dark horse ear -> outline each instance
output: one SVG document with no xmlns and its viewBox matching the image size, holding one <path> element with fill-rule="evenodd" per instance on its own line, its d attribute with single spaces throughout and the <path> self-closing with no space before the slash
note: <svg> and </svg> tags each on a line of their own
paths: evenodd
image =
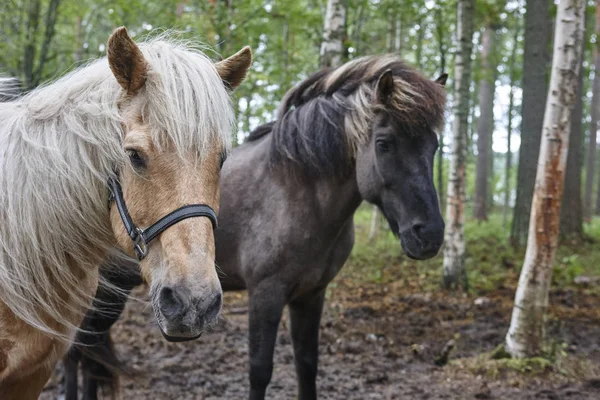
<svg viewBox="0 0 600 400">
<path fill-rule="evenodd" d="M 252 61 L 252 53 L 250 47 L 246 46 L 235 54 L 226 59 L 215 64 L 215 66 L 225 85 L 232 90 L 239 86 L 245 78 Z"/>
<path fill-rule="evenodd" d="M 141 51 L 128 34 L 126 27 L 120 27 L 115 30 L 108 40 L 107 50 L 109 66 L 118 82 L 125 91 L 130 95 L 134 95 L 145 85 L 148 67 L 148 65 Z"/>
<path fill-rule="evenodd" d="M 448 76 L 448 74 L 447 73 L 443 73 L 434 81 L 437 83 L 443 86 L 445 86 Z"/>
<path fill-rule="evenodd" d="M 394 82 L 393 75 L 392 71 L 388 69 L 380 76 L 377 82 L 376 86 L 376 90 L 377 100 L 383 104 L 389 104 L 393 94 L 394 90 Z"/>
</svg>

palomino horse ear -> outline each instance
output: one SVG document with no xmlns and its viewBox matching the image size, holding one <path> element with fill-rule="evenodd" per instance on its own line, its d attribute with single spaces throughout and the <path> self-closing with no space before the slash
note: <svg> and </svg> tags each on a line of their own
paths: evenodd
<svg viewBox="0 0 600 400">
<path fill-rule="evenodd" d="M 394 91 L 394 82 L 393 75 L 392 71 L 388 69 L 380 76 L 377 82 L 376 87 L 377 99 L 383 104 L 389 104 Z"/>
<path fill-rule="evenodd" d="M 437 83 L 443 86 L 445 86 L 448 76 L 448 74 L 447 73 L 443 73 L 434 81 Z"/>
<path fill-rule="evenodd" d="M 239 86 L 245 78 L 252 61 L 252 53 L 249 46 L 245 46 L 245 47 L 230 57 L 215 64 L 218 73 L 227 87 L 232 90 Z"/>
<path fill-rule="evenodd" d="M 125 27 L 120 27 L 115 30 L 108 40 L 107 52 L 109 65 L 116 79 L 123 89 L 130 95 L 134 95 L 145 85 L 148 68 L 148 64 L 139 48 L 130 37 Z"/>
</svg>

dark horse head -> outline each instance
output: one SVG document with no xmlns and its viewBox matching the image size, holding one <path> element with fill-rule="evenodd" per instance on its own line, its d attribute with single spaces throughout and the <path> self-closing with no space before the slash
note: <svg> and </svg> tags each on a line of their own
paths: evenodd
<svg viewBox="0 0 600 400">
<path fill-rule="evenodd" d="M 393 56 L 371 56 L 351 61 L 338 68 L 319 72 L 310 77 L 288 92 L 280 107 L 280 119 L 251 134 L 251 140 L 273 131 L 272 154 L 274 163 L 286 158 L 309 175 L 339 174 L 348 177 L 350 172 L 355 172 L 359 191 L 362 197 L 380 208 L 394 233 L 401 238 L 402 247 L 409 256 L 416 259 L 425 259 L 435 256 L 443 244 L 444 227 L 433 182 L 433 167 L 434 155 L 438 147 L 437 131 L 443 127 L 446 101 L 444 86 L 447 74 L 434 81 L 428 79 Z"/>
<path fill-rule="evenodd" d="M 426 80 L 413 71 L 398 63 L 383 65 L 372 91 L 372 98 L 374 109 L 370 127 L 371 133 L 366 143 L 358 148 L 356 159 L 356 170 L 359 189 L 364 199 L 378 205 L 395 235 L 400 236 L 403 249 L 410 258 L 427 259 L 436 255 L 443 244 L 444 236 L 444 225 L 433 180 L 434 156 L 438 146 L 436 130 L 442 127 L 443 121 L 445 98 L 443 87 L 447 76 L 443 75 L 435 81 Z"/>
</svg>

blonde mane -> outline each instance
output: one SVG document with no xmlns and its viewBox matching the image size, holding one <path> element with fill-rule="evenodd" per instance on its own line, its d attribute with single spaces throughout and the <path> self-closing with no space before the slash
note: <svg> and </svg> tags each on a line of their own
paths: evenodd
<svg viewBox="0 0 600 400">
<path fill-rule="evenodd" d="M 38 88 L 23 96 L 6 103 L 0 103 L 0 299 L 19 319 L 53 336 L 64 338 L 64 327 L 75 328 L 69 321 L 68 314 L 80 310 L 81 305 L 87 306 L 93 293 L 86 293 L 79 282 L 97 268 L 103 257 L 114 243 L 107 204 L 107 179 L 124 165 L 127 158 L 122 146 L 122 120 L 117 106 L 122 90 L 110 70 L 105 57 L 73 72 L 51 84 Z M 230 97 L 212 61 L 200 51 L 164 36 L 138 44 L 149 66 L 145 88 L 138 96 L 143 97 L 142 118 L 151 126 L 151 135 L 156 144 L 172 142 L 179 154 L 196 151 L 200 159 L 218 141 L 229 150 L 234 117 Z M 1 79 L 0 93 L 7 89 L 8 80 Z"/>
</svg>

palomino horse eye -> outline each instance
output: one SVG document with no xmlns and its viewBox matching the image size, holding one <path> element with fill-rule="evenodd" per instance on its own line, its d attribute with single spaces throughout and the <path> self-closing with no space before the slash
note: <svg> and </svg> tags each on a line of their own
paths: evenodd
<svg viewBox="0 0 600 400">
<path fill-rule="evenodd" d="M 131 149 L 127 149 L 126 152 L 134 169 L 141 169 L 145 168 L 145 162 L 143 158 L 137 150 Z"/>
<path fill-rule="evenodd" d="M 227 154 L 224 150 L 221 154 L 220 161 L 220 168 L 221 170 L 227 158 Z"/>
</svg>

